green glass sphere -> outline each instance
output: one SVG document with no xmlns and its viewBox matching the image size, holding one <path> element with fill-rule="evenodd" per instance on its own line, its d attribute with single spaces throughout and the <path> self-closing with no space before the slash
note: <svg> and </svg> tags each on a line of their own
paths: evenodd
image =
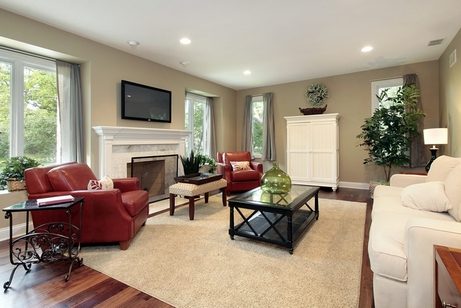
<svg viewBox="0 0 461 308">
<path fill-rule="evenodd" d="M 261 189 L 265 192 L 274 194 L 285 193 L 289 192 L 291 188 L 291 180 L 288 174 L 278 167 L 278 163 L 274 162 L 273 167 L 264 174 L 261 179 Z"/>
</svg>

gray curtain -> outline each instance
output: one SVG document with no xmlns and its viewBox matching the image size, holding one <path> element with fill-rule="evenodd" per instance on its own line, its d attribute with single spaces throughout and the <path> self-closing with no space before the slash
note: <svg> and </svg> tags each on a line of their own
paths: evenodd
<svg viewBox="0 0 461 308">
<path fill-rule="evenodd" d="M 57 73 L 58 97 L 58 123 L 60 129 L 58 129 L 59 135 L 58 141 L 60 144 L 58 154 L 61 162 L 68 162 L 72 161 L 83 162 L 85 161 L 83 141 L 83 119 L 82 96 L 80 72 L 80 65 L 60 61 L 56 61 Z"/>
<path fill-rule="evenodd" d="M 423 138 L 423 119 L 420 119 L 418 125 L 418 131 L 419 135 L 414 138 L 410 146 L 410 167 L 422 167 L 426 165 L 428 158 L 426 154 L 430 152 L 425 148 Z M 415 85 L 419 90 L 419 84 L 418 79 L 416 74 L 407 74 L 403 76 L 403 86 L 411 85 Z M 423 112 L 423 108 L 422 103 L 420 97 L 417 102 L 417 107 Z"/>
<path fill-rule="evenodd" d="M 206 112 L 209 113 L 205 115 L 205 119 L 209 119 L 208 123 L 204 127 L 204 131 L 205 149 L 206 149 L 208 153 L 207 154 L 211 157 L 215 157 L 216 155 L 216 137 L 215 122 L 215 118 L 214 105 L 213 98 L 209 97 L 206 97 L 206 107 L 207 105 Z"/>
<path fill-rule="evenodd" d="M 276 160 L 275 139 L 275 129 L 274 116 L 273 105 L 272 98 L 274 94 L 270 93 L 263 94 L 264 112 L 264 119 L 263 124 L 264 122 L 263 133 L 263 148 L 262 159 L 272 161 Z"/>
<path fill-rule="evenodd" d="M 242 151 L 247 151 L 251 152 L 252 148 L 251 141 L 251 134 L 252 136 L 251 126 L 252 116 L 251 118 L 252 112 L 251 113 L 252 96 L 248 94 L 245 98 L 244 114 L 243 121 Z"/>
</svg>

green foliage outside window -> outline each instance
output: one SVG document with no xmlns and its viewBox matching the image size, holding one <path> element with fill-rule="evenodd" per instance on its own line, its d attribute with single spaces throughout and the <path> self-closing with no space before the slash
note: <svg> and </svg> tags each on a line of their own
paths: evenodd
<svg viewBox="0 0 461 308">
<path fill-rule="evenodd" d="M 57 102 L 57 96 L 56 77 L 55 73 L 43 70 L 25 67 L 24 72 L 24 154 L 43 163 L 50 163 L 56 161 Z M 9 146 L 10 127 L 11 91 L 12 82 L 11 71 L 11 66 L 6 63 L 0 63 L 0 159 L 4 160 L 8 158 L 10 153 Z"/>
<path fill-rule="evenodd" d="M 256 101 L 252 103 L 252 136 L 251 140 L 252 144 L 252 152 L 253 156 L 258 157 L 262 157 L 263 139 L 263 128 L 264 124 L 263 123 L 264 105 L 262 101 Z"/>
</svg>

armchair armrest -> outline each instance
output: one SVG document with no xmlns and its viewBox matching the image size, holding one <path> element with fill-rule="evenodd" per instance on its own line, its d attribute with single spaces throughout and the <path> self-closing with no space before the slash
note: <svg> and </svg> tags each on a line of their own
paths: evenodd
<svg viewBox="0 0 461 308">
<path fill-rule="evenodd" d="M 427 177 L 426 175 L 406 174 L 395 174 L 391 176 L 390 181 L 390 186 L 401 187 L 405 187 L 413 184 L 424 183 Z"/>
<path fill-rule="evenodd" d="M 132 177 L 128 178 L 121 178 L 113 179 L 114 188 L 118 189 L 122 192 L 137 190 L 141 189 L 139 179 L 136 177 Z"/>
<path fill-rule="evenodd" d="M 231 174 L 232 169 L 230 165 L 227 165 L 223 163 L 217 163 L 217 172 L 218 174 L 222 174 L 224 179 L 226 179 L 229 183 L 231 180 Z"/>
<path fill-rule="evenodd" d="M 405 242 L 404 242 L 407 259 L 408 275 L 408 279 L 407 284 L 408 288 L 407 307 L 422 307 L 434 301 L 434 263 L 434 245 L 440 245 L 461 248 L 461 223 L 454 221 L 438 220 L 426 218 L 413 218 L 408 220 L 406 227 Z"/>
<path fill-rule="evenodd" d="M 262 175 L 263 173 L 263 164 L 259 162 L 251 161 L 250 163 L 253 169 L 257 171 Z"/>
</svg>

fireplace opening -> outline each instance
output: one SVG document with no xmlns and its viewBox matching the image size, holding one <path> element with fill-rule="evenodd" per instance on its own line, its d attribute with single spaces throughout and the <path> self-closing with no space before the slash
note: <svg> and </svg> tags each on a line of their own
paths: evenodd
<svg viewBox="0 0 461 308">
<path fill-rule="evenodd" d="M 175 183 L 175 179 L 178 175 L 178 155 L 174 155 L 160 155 L 154 156 L 132 157 L 131 162 L 127 164 L 127 175 L 129 176 L 138 178 L 142 189 L 148 191 L 149 195 L 149 203 L 169 198 L 169 187 Z"/>
</svg>

